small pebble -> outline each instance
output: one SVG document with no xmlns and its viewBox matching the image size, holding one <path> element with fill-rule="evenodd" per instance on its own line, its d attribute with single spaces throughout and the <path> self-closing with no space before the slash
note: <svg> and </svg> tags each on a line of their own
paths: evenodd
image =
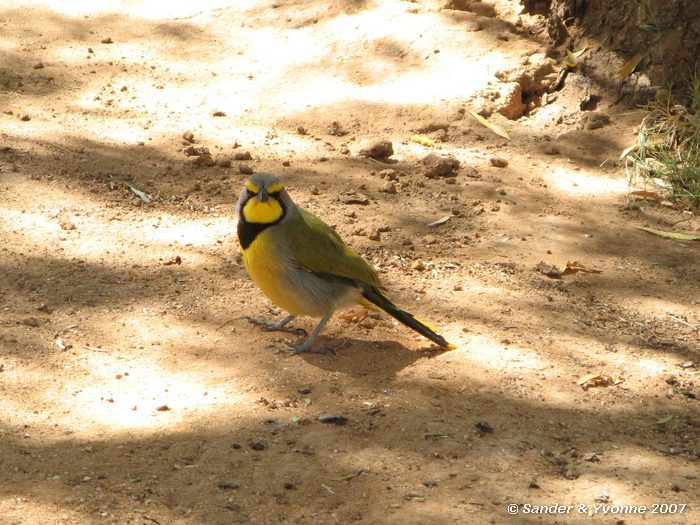
<svg viewBox="0 0 700 525">
<path fill-rule="evenodd" d="M 425 268 L 424 262 L 420 260 L 416 260 L 411 263 L 411 268 L 418 271 L 423 271 Z"/>
<path fill-rule="evenodd" d="M 258 451 L 263 451 L 267 449 L 267 445 L 264 441 L 260 440 L 252 441 L 249 445 L 251 449 Z"/>
<path fill-rule="evenodd" d="M 389 181 L 380 186 L 379 191 L 384 193 L 391 194 L 396 194 L 397 192 L 397 188 L 396 184 L 392 181 Z"/>
<path fill-rule="evenodd" d="M 247 151 L 243 151 L 235 153 L 233 157 L 233 160 L 239 161 L 244 160 L 252 160 L 252 156 L 250 152 L 250 151 L 245 150 Z"/>
<path fill-rule="evenodd" d="M 329 424 L 344 425 L 348 422 L 348 418 L 343 416 L 331 415 L 323 415 L 318 418 L 321 423 Z"/>
<path fill-rule="evenodd" d="M 505 159 L 498 157 L 493 157 L 489 159 L 492 166 L 500 168 L 503 168 L 508 166 L 508 161 Z"/>
</svg>

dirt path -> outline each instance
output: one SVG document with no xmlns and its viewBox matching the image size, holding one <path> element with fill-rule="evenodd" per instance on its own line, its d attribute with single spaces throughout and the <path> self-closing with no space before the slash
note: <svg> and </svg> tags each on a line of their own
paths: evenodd
<svg viewBox="0 0 700 525">
<path fill-rule="evenodd" d="M 446 10 L 435 2 L 237 2 L 173 3 L 165 13 L 161 2 L 11 2 L 0 12 L 0 524 L 266 524 L 699 523 L 700 393 L 700 274 L 697 244 L 668 241 L 633 228 L 637 225 L 698 232 L 699 218 L 678 208 L 626 210 L 627 184 L 619 153 L 632 142 L 639 115 L 614 106 L 615 93 L 595 92 L 596 113 L 610 117 L 610 124 L 591 130 L 573 88 L 515 121 L 497 112 L 512 109 L 513 89 L 535 90 L 557 76 L 558 66 L 537 40 L 537 18 L 519 18 L 515 1 L 472 4 L 472 11 Z M 243 315 L 268 315 L 272 306 L 250 282 L 242 265 L 235 233 L 235 202 L 247 168 L 278 173 L 297 202 L 320 215 L 376 267 L 398 303 L 436 325 L 459 349 L 442 354 L 386 317 L 337 315 L 320 339 L 337 354 L 291 356 L 274 350 L 282 339 L 247 325 Z M 427 177 L 424 156 L 454 156 L 462 167 L 446 176 Z M 392 140 L 395 152 L 388 164 L 357 155 L 366 142 Z M 486 108 L 512 134 L 509 142 L 476 123 L 467 112 Z M 570 260 L 600 271 L 548 278 L 541 263 L 562 268 Z M 433 149 L 410 140 L 417 132 L 436 142 Z M 524 505 L 565 505 L 552 515 Z M 348 418 L 344 425 L 320 422 L 323 414 Z M 185 155 L 188 148 L 207 148 L 211 155 Z M 578 382 L 586 376 L 599 385 L 584 389 Z M 508 504 L 520 504 L 518 516 L 508 514 Z"/>
</svg>

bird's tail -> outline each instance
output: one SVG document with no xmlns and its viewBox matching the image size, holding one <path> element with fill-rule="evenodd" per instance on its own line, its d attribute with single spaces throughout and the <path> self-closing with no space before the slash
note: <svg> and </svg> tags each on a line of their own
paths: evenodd
<svg viewBox="0 0 700 525">
<path fill-rule="evenodd" d="M 399 308 L 395 305 L 375 287 L 368 287 L 363 290 L 363 296 L 366 300 L 380 308 L 403 324 L 424 336 L 439 346 L 446 349 L 454 349 L 457 347 L 449 342 L 442 336 L 436 333 L 434 329 L 426 323 L 417 318 L 411 314 Z"/>
</svg>

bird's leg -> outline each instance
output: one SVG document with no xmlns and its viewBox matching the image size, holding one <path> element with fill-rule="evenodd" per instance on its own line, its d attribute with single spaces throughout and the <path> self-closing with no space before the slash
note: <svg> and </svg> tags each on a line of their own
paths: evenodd
<svg viewBox="0 0 700 525">
<path fill-rule="evenodd" d="M 327 352 L 335 353 L 331 350 L 326 348 L 312 348 L 312 345 L 316 338 L 330 319 L 334 312 L 330 312 L 323 317 L 305 341 L 300 345 L 293 347 L 293 353 L 300 353 L 308 352 L 313 353 L 329 353 Z"/>
<path fill-rule="evenodd" d="M 307 331 L 301 328 L 287 327 L 286 325 L 297 316 L 290 314 L 276 322 L 271 322 L 264 319 L 259 319 L 251 317 L 246 317 L 247 320 L 266 331 L 278 331 L 295 334 L 296 335 L 307 335 Z"/>
</svg>

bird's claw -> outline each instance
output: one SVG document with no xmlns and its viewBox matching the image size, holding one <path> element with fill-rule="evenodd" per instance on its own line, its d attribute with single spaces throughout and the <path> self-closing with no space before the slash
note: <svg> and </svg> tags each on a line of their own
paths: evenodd
<svg viewBox="0 0 700 525">
<path fill-rule="evenodd" d="M 336 357 L 336 353 L 334 349 L 326 347 L 308 346 L 304 344 L 299 345 L 290 340 L 286 339 L 284 341 L 284 346 L 276 346 L 278 352 L 297 355 L 302 353 L 325 354 L 331 354 Z"/>
<path fill-rule="evenodd" d="M 249 316 L 246 316 L 245 319 L 251 323 L 257 326 L 266 331 L 277 331 L 281 332 L 288 333 L 299 336 L 306 336 L 308 335 L 307 331 L 302 328 L 289 327 L 278 323 L 269 321 L 264 319 L 260 319 Z"/>
</svg>

